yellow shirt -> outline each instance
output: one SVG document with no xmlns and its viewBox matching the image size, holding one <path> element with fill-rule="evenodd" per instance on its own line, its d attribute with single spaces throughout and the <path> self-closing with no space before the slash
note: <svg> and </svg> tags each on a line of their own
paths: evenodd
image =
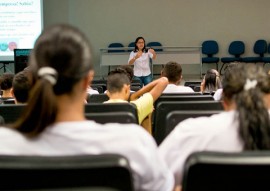
<svg viewBox="0 0 270 191">
<path fill-rule="evenodd" d="M 138 114 L 139 124 L 141 124 L 144 119 L 151 113 L 152 113 L 153 109 L 153 98 L 151 94 L 149 93 L 147 93 L 145 94 L 136 100 L 129 102 L 135 104 L 137 109 Z M 120 99 L 111 99 L 103 103 L 115 103 L 124 102 L 128 102 L 128 101 Z"/>
</svg>

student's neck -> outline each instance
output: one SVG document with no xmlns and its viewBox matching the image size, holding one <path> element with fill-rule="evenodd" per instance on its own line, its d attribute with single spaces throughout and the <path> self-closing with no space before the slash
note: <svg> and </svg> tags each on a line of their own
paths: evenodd
<svg viewBox="0 0 270 191">
<path fill-rule="evenodd" d="M 57 105 L 58 109 L 56 118 L 56 122 L 73 121 L 81 121 L 85 120 L 84 113 L 84 100 L 83 96 L 82 99 L 73 99 L 69 96 L 67 95 L 63 95 L 61 96 L 57 96 Z"/>
<path fill-rule="evenodd" d="M 109 96 L 110 100 L 120 99 L 121 100 L 126 100 L 125 97 L 126 96 L 121 93 L 115 93 L 113 94 L 112 94 Z"/>
<path fill-rule="evenodd" d="M 13 97 L 10 90 L 3 90 L 2 98 L 3 97 L 4 98 L 8 98 Z"/>
</svg>

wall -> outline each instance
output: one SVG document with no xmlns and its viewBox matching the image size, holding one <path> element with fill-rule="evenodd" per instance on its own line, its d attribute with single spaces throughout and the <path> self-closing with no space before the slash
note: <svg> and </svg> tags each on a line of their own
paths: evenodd
<svg viewBox="0 0 270 191">
<path fill-rule="evenodd" d="M 246 51 L 245 55 L 253 55 L 252 48 L 255 40 L 261 38 L 270 41 L 270 35 L 268 30 L 270 27 L 270 22 L 268 22 L 268 8 L 270 5 L 270 0 L 260 0 L 256 1 L 252 0 L 206 0 L 202 1 L 198 0 L 150 0 L 146 1 L 140 0 L 135 1 L 121 0 L 44 0 L 44 22 L 45 26 L 55 23 L 62 22 L 70 23 L 78 27 L 87 34 L 90 40 L 94 50 L 94 63 L 97 76 L 102 74 L 99 67 L 99 49 L 107 47 L 110 42 L 120 42 L 127 46 L 132 41 L 138 36 L 144 36 L 147 41 L 159 41 L 165 46 L 200 46 L 203 40 L 210 39 L 218 40 L 220 51 L 218 56 L 226 56 L 229 43 L 233 40 L 239 39 L 244 41 L 246 45 Z"/>
</svg>

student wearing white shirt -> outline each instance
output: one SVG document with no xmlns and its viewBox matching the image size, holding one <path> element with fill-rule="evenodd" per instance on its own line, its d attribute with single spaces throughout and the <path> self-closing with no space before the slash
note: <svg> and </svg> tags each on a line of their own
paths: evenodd
<svg viewBox="0 0 270 191">
<path fill-rule="evenodd" d="M 145 39 L 142 37 L 138 37 L 135 41 L 135 47 L 133 51 L 130 54 L 128 62 L 129 65 L 134 65 L 134 74 L 135 78 L 140 79 L 141 83 L 141 84 L 146 85 L 152 81 L 152 78 L 150 66 L 150 58 L 155 59 L 156 59 L 156 53 L 153 48 L 152 50 L 151 48 L 147 50 L 145 44 Z"/>
<path fill-rule="evenodd" d="M 159 150 L 160 154 L 166 161 L 171 171 L 174 173 L 176 185 L 180 186 L 183 175 L 184 162 L 191 153 L 199 151 L 240 152 L 244 150 L 270 150 L 270 122 L 269 118 L 270 100 L 270 81 L 269 77 L 262 67 L 258 65 L 250 64 L 247 65 L 239 64 L 230 70 L 226 70 L 223 81 L 223 103 L 225 112 L 207 117 L 191 118 L 180 123 L 175 128 L 161 144 Z"/>
<path fill-rule="evenodd" d="M 157 147 L 153 138 L 143 129 L 139 126 L 134 124 L 125 125 L 121 124 L 113 123 L 103 125 L 85 119 L 84 112 L 84 102 L 88 85 L 91 84 L 92 58 L 90 47 L 87 38 L 77 29 L 67 25 L 56 25 L 44 30 L 36 42 L 33 50 L 30 56 L 30 70 L 35 81 L 31 90 L 29 100 L 24 113 L 10 128 L 4 127 L 0 127 L 0 154 L 5 155 L 25 155 L 58 156 L 113 153 L 123 155 L 128 159 L 132 170 L 135 190 L 139 190 L 172 191 L 174 184 L 174 180 L 172 174 L 167 168 L 165 163 L 158 154 Z"/>
<path fill-rule="evenodd" d="M 161 76 L 167 77 L 169 81 L 169 83 L 163 92 L 164 93 L 191 93 L 195 91 L 191 88 L 186 86 L 182 86 L 180 85 L 182 77 L 182 68 L 180 64 L 176 62 L 171 61 L 166 64 L 161 72 Z"/>
</svg>

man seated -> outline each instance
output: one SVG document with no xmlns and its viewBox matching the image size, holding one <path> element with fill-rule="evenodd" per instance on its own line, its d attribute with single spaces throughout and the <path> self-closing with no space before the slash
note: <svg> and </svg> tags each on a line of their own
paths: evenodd
<svg viewBox="0 0 270 191">
<path fill-rule="evenodd" d="M 14 103 L 14 98 L 12 94 L 11 95 L 12 83 L 14 76 L 14 74 L 10 73 L 4 73 L 0 78 L 0 85 L 2 93 L 0 101 L 0 104 L 7 103 Z"/>
<path fill-rule="evenodd" d="M 139 90 L 131 94 L 130 93 L 130 79 L 129 79 L 126 71 L 120 68 L 118 68 L 109 73 L 107 81 L 107 94 L 110 100 L 104 103 L 125 102 L 131 101 L 130 102 L 136 105 L 138 113 L 139 124 L 140 124 L 151 134 L 151 119 L 149 116 L 153 110 L 153 104 L 155 100 L 157 100 L 167 85 L 169 80 L 165 77 L 160 78 L 148 84 Z M 143 123 L 144 120 L 148 121 Z"/>
<path fill-rule="evenodd" d="M 181 86 L 180 84 L 182 77 L 182 68 L 180 64 L 172 61 L 167 63 L 161 72 L 161 76 L 167 77 L 169 81 L 169 83 L 163 92 L 164 93 L 191 93 L 195 91 L 191 88 L 186 86 Z"/>
<path fill-rule="evenodd" d="M 13 84 L 11 89 L 11 93 L 12 95 L 15 99 L 15 104 L 19 104 L 26 103 L 28 98 L 28 96 L 31 86 L 31 81 L 30 74 L 28 70 L 23 70 L 15 75 L 13 79 Z"/>
</svg>

